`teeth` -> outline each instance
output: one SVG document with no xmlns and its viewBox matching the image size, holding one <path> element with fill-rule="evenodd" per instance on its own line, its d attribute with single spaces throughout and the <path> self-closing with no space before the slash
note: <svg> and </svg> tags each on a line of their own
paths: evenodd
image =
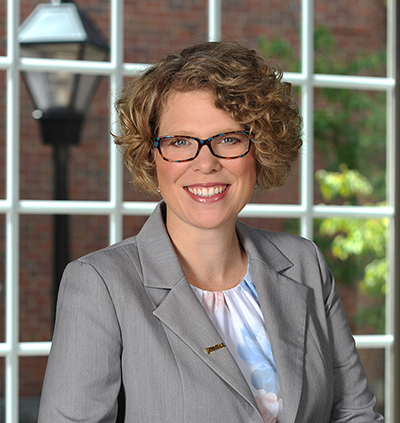
<svg viewBox="0 0 400 423">
<path fill-rule="evenodd" d="M 217 194 L 221 193 L 225 190 L 227 186 L 225 184 L 224 186 L 220 186 L 207 188 L 203 187 L 204 188 L 194 188 L 188 187 L 189 192 L 197 196 L 206 197 L 211 197 Z"/>
</svg>

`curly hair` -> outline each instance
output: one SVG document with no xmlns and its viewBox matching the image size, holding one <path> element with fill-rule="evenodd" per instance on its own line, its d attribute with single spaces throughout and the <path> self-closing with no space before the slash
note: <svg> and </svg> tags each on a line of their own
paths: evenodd
<svg viewBox="0 0 400 423">
<path fill-rule="evenodd" d="M 267 189 L 282 186 L 290 173 L 291 166 L 298 157 L 301 144 L 301 118 L 297 107 L 291 95 L 291 84 L 282 81 L 282 71 L 252 50 L 239 43 L 230 41 L 202 43 L 168 55 L 125 86 L 121 96 L 115 104 L 120 123 L 120 135 L 114 135 L 115 142 L 122 150 L 125 164 L 130 172 L 131 182 L 138 189 L 149 192 L 155 192 L 157 188 L 154 155 L 154 139 L 157 135 L 160 119 L 169 97 L 173 92 L 208 91 L 213 97 L 216 107 L 229 113 L 232 118 L 253 135 L 254 153 L 256 161 L 257 179 L 259 185 Z"/>
</svg>

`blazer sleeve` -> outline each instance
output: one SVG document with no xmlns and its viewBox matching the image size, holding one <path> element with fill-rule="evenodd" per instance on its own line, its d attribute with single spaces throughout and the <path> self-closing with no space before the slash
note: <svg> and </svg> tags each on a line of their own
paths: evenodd
<svg viewBox="0 0 400 423">
<path fill-rule="evenodd" d="M 350 422 L 354 423 L 383 422 L 383 417 L 374 411 L 376 400 L 368 386 L 368 381 L 352 336 L 344 310 L 331 272 L 319 249 L 315 245 L 322 278 L 327 327 L 330 343 L 333 362 L 334 392 L 334 400 L 329 422 L 341 423 Z"/>
<path fill-rule="evenodd" d="M 74 261 L 67 266 L 61 282 L 57 306 L 56 321 L 51 351 L 49 356 L 42 393 L 38 423 L 49 423 L 83 422 L 90 423 L 100 422 L 104 423 L 117 421 L 118 397 L 121 386 L 121 336 L 118 321 L 111 297 L 103 279 L 92 265 L 81 261 Z"/>
</svg>

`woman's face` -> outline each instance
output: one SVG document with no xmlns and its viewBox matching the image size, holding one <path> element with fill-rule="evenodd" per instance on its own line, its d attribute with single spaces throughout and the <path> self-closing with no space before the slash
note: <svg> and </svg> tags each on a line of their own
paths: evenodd
<svg viewBox="0 0 400 423">
<path fill-rule="evenodd" d="M 246 156 L 230 160 L 218 158 L 212 155 L 208 147 L 204 146 L 194 160 L 187 162 L 176 163 L 164 161 L 156 149 L 155 157 L 157 180 L 161 194 L 167 205 L 167 228 L 186 229 L 188 224 L 192 227 L 212 229 L 226 225 L 234 225 L 238 214 L 250 199 L 256 180 L 256 164 L 252 148 Z M 170 97 L 160 119 L 159 136 L 178 135 L 185 135 L 205 139 L 220 133 L 242 130 L 241 126 L 231 118 L 228 112 L 216 108 L 211 95 L 207 91 L 175 92 Z"/>
</svg>

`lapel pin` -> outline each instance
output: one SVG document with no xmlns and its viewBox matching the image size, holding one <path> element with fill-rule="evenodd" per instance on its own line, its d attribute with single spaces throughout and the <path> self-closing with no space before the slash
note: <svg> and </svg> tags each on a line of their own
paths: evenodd
<svg viewBox="0 0 400 423">
<path fill-rule="evenodd" d="M 224 343 L 221 343 L 214 345 L 210 347 L 206 347 L 205 349 L 205 353 L 209 355 L 211 353 L 215 351 L 223 348 L 226 347 Z"/>
</svg>

